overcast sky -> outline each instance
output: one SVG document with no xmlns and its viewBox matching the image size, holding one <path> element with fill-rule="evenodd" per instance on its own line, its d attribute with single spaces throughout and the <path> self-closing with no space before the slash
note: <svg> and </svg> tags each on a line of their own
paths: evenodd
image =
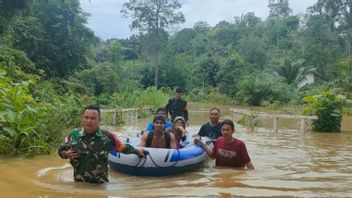
<svg viewBox="0 0 352 198">
<path fill-rule="evenodd" d="M 232 22 L 234 20 L 234 16 L 240 16 L 248 12 L 254 12 L 256 16 L 264 19 L 269 15 L 268 0 L 178 0 L 182 5 L 181 11 L 185 16 L 186 22 L 176 28 L 181 29 L 187 27 L 193 27 L 194 24 L 199 21 L 206 21 L 211 26 L 216 25 L 219 21 L 224 20 Z M 113 38 L 126 38 L 133 34 L 129 27 L 131 20 L 124 18 L 120 12 L 122 5 L 128 0 L 80 0 L 82 9 L 86 12 L 90 13 L 91 15 L 88 19 L 88 25 L 96 34 L 98 36 L 104 39 Z M 304 13 L 309 6 L 311 6 L 317 2 L 317 0 L 290 0 L 289 2 L 294 14 Z"/>
</svg>

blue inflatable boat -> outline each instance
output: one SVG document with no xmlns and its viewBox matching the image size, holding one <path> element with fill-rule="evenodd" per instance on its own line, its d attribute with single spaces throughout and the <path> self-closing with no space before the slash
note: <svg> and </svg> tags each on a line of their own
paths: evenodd
<svg viewBox="0 0 352 198">
<path fill-rule="evenodd" d="M 144 148 L 148 153 L 145 158 L 140 158 L 132 154 L 128 155 L 118 152 L 114 150 L 109 153 L 108 161 L 111 168 L 116 171 L 127 174 L 141 176 L 161 176 L 170 175 L 193 171 L 203 166 L 203 164 L 208 158 L 205 150 L 198 146 L 192 143 L 187 146 L 181 149 L 171 149 L 149 148 Z M 139 145 L 140 138 L 134 138 L 125 142 L 134 146 Z M 208 139 L 204 138 L 201 140 L 210 147 L 212 147 L 212 142 Z"/>
</svg>

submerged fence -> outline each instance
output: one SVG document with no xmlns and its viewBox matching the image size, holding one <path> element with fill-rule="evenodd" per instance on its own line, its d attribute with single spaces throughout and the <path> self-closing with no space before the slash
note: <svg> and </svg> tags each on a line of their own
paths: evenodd
<svg viewBox="0 0 352 198">
<path fill-rule="evenodd" d="M 239 109 L 231 108 L 230 110 L 231 112 L 232 117 L 233 121 L 234 119 L 235 114 L 238 114 L 248 116 L 249 122 L 248 124 L 251 131 L 254 131 L 254 128 L 257 122 L 257 120 L 265 120 L 269 119 L 273 120 L 273 130 L 276 134 L 278 131 L 278 123 L 279 119 L 293 119 L 300 120 L 300 130 L 305 133 L 308 123 L 308 121 L 316 120 L 319 118 L 316 116 L 304 116 L 300 115 L 282 114 L 270 114 L 259 112 L 249 111 L 251 110 Z"/>
<path fill-rule="evenodd" d="M 103 125 L 115 126 L 119 126 L 123 123 L 128 122 L 137 123 L 138 118 L 142 117 L 144 115 L 149 115 L 151 112 L 152 108 L 150 107 L 144 107 L 140 108 L 127 108 L 123 109 L 119 108 L 115 109 L 102 109 L 101 111 L 102 119 L 101 121 Z"/>
</svg>

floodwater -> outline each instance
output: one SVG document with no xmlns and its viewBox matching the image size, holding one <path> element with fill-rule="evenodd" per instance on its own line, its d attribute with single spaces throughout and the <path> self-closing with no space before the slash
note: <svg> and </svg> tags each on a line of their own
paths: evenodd
<svg viewBox="0 0 352 198">
<path fill-rule="evenodd" d="M 342 133 L 325 134 L 299 131 L 299 121 L 279 121 L 280 128 L 278 133 L 271 132 L 271 121 L 264 123 L 253 132 L 248 132 L 246 128 L 236 125 L 237 130 L 234 136 L 245 141 L 252 162 L 256 169 L 251 171 L 241 170 L 235 170 L 227 168 L 216 168 L 213 161 L 209 160 L 204 167 L 196 171 L 175 176 L 159 177 L 139 177 L 122 174 L 110 170 L 110 184 L 97 185 L 73 182 L 72 175 L 72 169 L 66 160 L 62 160 L 55 154 L 48 156 L 42 156 L 31 159 L 1 159 L 0 164 L 0 197 L 35 197 L 42 198 L 65 197 L 69 198 L 88 197 L 108 198 L 125 197 L 256 197 L 352 197 L 352 119 L 348 118 L 343 121 Z M 190 109 L 190 118 L 191 124 L 188 129 L 192 133 L 197 133 L 201 124 L 208 120 L 208 107 L 204 105 L 193 105 Z M 137 134 L 151 118 L 129 123 L 117 130 L 121 138 Z M 221 107 L 222 113 L 222 118 L 230 117 L 229 107 Z"/>
</svg>

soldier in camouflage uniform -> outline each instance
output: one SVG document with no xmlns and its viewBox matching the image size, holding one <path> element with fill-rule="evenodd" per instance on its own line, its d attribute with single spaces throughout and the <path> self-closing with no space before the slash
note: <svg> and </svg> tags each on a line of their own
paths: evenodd
<svg viewBox="0 0 352 198">
<path fill-rule="evenodd" d="M 136 149 L 132 146 L 128 144 L 123 144 L 113 133 L 99 128 L 100 116 L 100 110 L 98 106 L 91 105 L 84 109 L 82 121 L 83 127 L 82 129 L 73 129 L 66 138 L 64 143 L 60 145 L 58 151 L 60 156 L 64 159 L 70 159 L 70 162 L 74 169 L 74 180 L 80 182 L 101 183 L 108 182 L 108 154 L 111 149 L 115 148 L 117 151 L 128 154 L 135 154 L 140 157 L 144 157 L 144 151 Z"/>
</svg>

